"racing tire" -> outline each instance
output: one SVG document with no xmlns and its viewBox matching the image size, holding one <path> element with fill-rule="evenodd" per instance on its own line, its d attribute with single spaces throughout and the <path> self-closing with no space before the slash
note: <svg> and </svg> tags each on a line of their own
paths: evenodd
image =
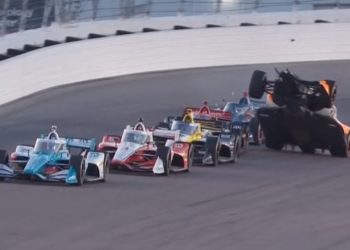
<svg viewBox="0 0 350 250">
<path fill-rule="evenodd" d="M 160 175 L 166 176 L 168 176 L 170 175 L 171 165 L 171 149 L 168 147 L 162 146 L 158 146 L 157 151 L 158 157 L 162 160 L 164 168 L 164 173 Z"/>
<path fill-rule="evenodd" d="M 78 175 L 76 175 L 77 181 L 76 185 L 79 186 L 83 185 L 84 181 L 84 160 L 83 156 L 79 155 L 71 155 L 69 165 L 73 167 Z"/>
<path fill-rule="evenodd" d="M 340 147 L 336 145 L 331 145 L 330 150 L 331 155 L 337 157 L 349 157 L 350 153 L 350 133 L 345 139 L 345 145 L 344 147 Z"/>
<path fill-rule="evenodd" d="M 211 136 L 207 138 L 206 141 L 207 152 L 211 155 L 213 163 L 209 165 L 216 166 L 218 165 L 219 149 L 219 142 L 218 137 Z"/>
<path fill-rule="evenodd" d="M 109 154 L 105 154 L 105 158 L 103 168 L 103 177 L 101 181 L 104 182 L 108 181 L 107 180 L 107 177 L 109 173 L 110 166 L 110 162 L 111 160 Z"/>
<path fill-rule="evenodd" d="M 262 144 L 263 144 L 264 139 L 263 132 L 261 125 L 258 119 L 257 118 L 253 118 L 251 122 L 252 123 L 251 126 L 252 135 L 253 139 L 253 143 L 251 144 L 258 146 Z"/>
<path fill-rule="evenodd" d="M 0 164 L 8 165 L 9 158 L 8 153 L 6 150 L 0 150 Z M 0 177 L 0 181 L 3 181 L 5 178 L 4 177 Z"/>
<path fill-rule="evenodd" d="M 315 152 L 315 147 L 314 147 L 311 145 L 299 145 L 300 148 L 303 153 L 308 154 L 314 154 Z"/>
<path fill-rule="evenodd" d="M 253 98 L 259 99 L 263 96 L 267 82 L 266 73 L 262 71 L 258 70 L 255 70 L 252 75 L 250 82 L 249 89 L 249 96 Z"/>
<path fill-rule="evenodd" d="M 267 137 L 265 143 L 266 147 L 277 151 L 281 151 L 284 146 L 284 143 L 281 142 L 277 140 L 275 140 L 271 138 Z"/>
<path fill-rule="evenodd" d="M 247 151 L 248 150 L 249 140 L 249 133 L 250 132 L 246 131 L 242 134 L 245 134 L 245 138 L 243 139 L 242 137 L 241 148 L 240 153 L 243 153 Z"/>
<path fill-rule="evenodd" d="M 190 145 L 188 155 L 188 169 L 187 167 L 186 172 L 190 172 L 190 170 L 193 164 L 194 147 L 191 143 Z"/>
<path fill-rule="evenodd" d="M 239 152 L 240 144 L 241 144 L 240 140 L 240 136 L 236 135 L 234 141 L 234 145 L 233 156 L 232 163 L 236 163 L 238 160 Z"/>
</svg>

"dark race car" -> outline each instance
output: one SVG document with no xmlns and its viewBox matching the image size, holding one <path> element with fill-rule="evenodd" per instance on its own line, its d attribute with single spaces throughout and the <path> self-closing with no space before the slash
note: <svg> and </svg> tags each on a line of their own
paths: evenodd
<svg viewBox="0 0 350 250">
<path fill-rule="evenodd" d="M 232 116 L 232 122 L 235 124 L 241 125 L 244 130 L 248 130 L 249 136 L 249 141 L 251 144 L 258 145 L 262 144 L 264 140 L 264 137 L 262 129 L 256 114 L 256 111 L 261 107 L 265 106 L 266 104 L 265 102 L 251 99 L 246 92 L 244 92 L 238 103 L 230 101 L 225 104 L 223 111 L 227 112 L 231 112 Z"/>
<path fill-rule="evenodd" d="M 337 87 L 334 80 L 306 81 L 301 79 L 289 71 L 281 71 L 276 70 L 278 78 L 272 81 L 267 80 L 265 72 L 256 70 L 252 75 L 249 90 L 249 96 L 253 98 L 261 98 L 266 92 L 268 107 L 260 108 L 257 113 L 265 136 L 265 143 L 268 148 L 280 150 L 287 144 L 296 145 L 305 153 L 314 153 L 316 149 L 329 150 L 333 156 L 347 157 L 349 153 L 350 137 L 350 128 L 337 119 L 335 101 Z"/>
</svg>

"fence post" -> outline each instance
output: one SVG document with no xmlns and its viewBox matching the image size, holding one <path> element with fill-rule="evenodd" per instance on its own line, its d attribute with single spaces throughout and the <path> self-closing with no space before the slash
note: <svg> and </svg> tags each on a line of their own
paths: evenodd
<svg viewBox="0 0 350 250">
<path fill-rule="evenodd" d="M 178 7 L 179 6 L 177 10 L 177 14 L 179 15 L 183 15 L 185 11 L 185 0 L 180 0 L 179 3 Z"/>
<path fill-rule="evenodd" d="M 7 11 L 9 7 L 9 1 L 11 0 L 5 0 L 3 3 L 3 8 L 4 12 L 2 18 L 1 17 L 0 30 L 0 35 L 4 35 L 6 34 L 7 18 Z"/>
<path fill-rule="evenodd" d="M 221 10 L 222 0 L 217 0 L 216 12 L 218 13 L 222 11 Z"/>
<path fill-rule="evenodd" d="M 22 14 L 20 18 L 19 29 L 21 31 L 26 29 L 27 18 L 27 14 L 28 8 L 27 9 L 28 0 L 23 0 L 22 5 Z"/>
</svg>

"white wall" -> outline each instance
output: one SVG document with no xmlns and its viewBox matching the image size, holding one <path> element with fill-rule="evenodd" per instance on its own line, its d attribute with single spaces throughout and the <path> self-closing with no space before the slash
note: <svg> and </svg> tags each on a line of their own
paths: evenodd
<svg viewBox="0 0 350 250">
<path fill-rule="evenodd" d="M 24 44 L 28 44 L 41 45 L 45 39 L 63 41 L 66 36 L 71 36 L 85 38 L 91 33 L 95 33 L 107 35 L 113 35 L 117 29 L 129 30 L 130 31 L 139 32 L 145 27 L 150 27 L 163 30 L 171 30 L 174 25 L 183 25 L 196 28 L 201 28 L 208 24 L 214 24 L 231 27 L 238 26 L 243 22 L 249 22 L 261 25 L 274 25 L 279 21 L 289 22 L 295 24 L 307 24 L 312 23 L 317 19 L 327 20 L 331 22 L 350 22 L 350 9 L 336 9 L 332 10 L 303 11 L 272 13 L 262 13 L 227 15 L 208 15 L 187 17 L 183 16 L 175 17 L 143 18 L 137 18 L 121 20 L 90 22 L 60 25 L 55 25 L 45 28 L 20 32 L 4 36 L 0 38 L 0 53 L 6 53 L 8 48 L 13 48 L 22 49 Z"/>
<path fill-rule="evenodd" d="M 157 32 L 114 37 L 82 41 L 45 48 L 0 62 L 1 83 L 0 87 L 0 104 L 2 104 L 47 88 L 72 83 L 94 79 L 144 72 L 225 65 L 310 61 L 350 59 L 350 24 L 319 24 L 248 27 L 238 27 Z"/>
</svg>

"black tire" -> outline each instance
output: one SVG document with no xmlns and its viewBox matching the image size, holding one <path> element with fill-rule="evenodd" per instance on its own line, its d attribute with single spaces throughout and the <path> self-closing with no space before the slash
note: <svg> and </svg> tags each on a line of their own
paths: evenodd
<svg viewBox="0 0 350 250">
<path fill-rule="evenodd" d="M 110 166 L 110 162 L 111 160 L 109 154 L 105 154 L 105 158 L 103 168 L 103 179 L 100 181 L 105 182 L 107 181 L 107 177 L 109 173 Z"/>
<path fill-rule="evenodd" d="M 8 153 L 6 150 L 0 150 L 0 164 L 8 165 L 9 158 Z M 4 177 L 0 177 L 0 181 L 3 181 L 4 179 Z"/>
<path fill-rule="evenodd" d="M 280 151 L 284 147 L 284 143 L 281 143 L 281 142 L 277 140 L 273 140 L 272 138 L 267 137 L 265 143 L 266 147 L 274 150 Z"/>
<path fill-rule="evenodd" d="M 314 154 L 315 152 L 315 147 L 311 145 L 299 145 L 300 148 L 303 153 L 308 154 Z"/>
<path fill-rule="evenodd" d="M 241 141 L 240 143 L 240 136 L 238 135 L 236 135 L 234 140 L 234 144 L 233 157 L 232 163 L 236 163 L 238 160 L 239 153 Z"/>
<path fill-rule="evenodd" d="M 168 176 L 170 175 L 171 165 L 171 158 L 170 160 L 171 154 L 171 149 L 168 147 L 164 147 L 166 146 L 159 145 L 157 148 L 157 154 L 159 158 L 163 161 L 164 170 L 164 174 L 161 175 Z"/>
<path fill-rule="evenodd" d="M 259 99 L 263 96 L 267 82 L 266 73 L 262 71 L 256 70 L 255 70 L 252 75 L 250 82 L 249 89 L 249 96 L 253 98 Z"/>
<path fill-rule="evenodd" d="M 264 136 L 263 135 L 263 131 L 261 126 L 260 123 L 256 117 L 254 117 L 251 121 L 251 128 L 250 126 L 252 133 L 253 141 L 253 145 L 257 145 L 258 146 L 262 144 L 263 144 L 263 140 Z"/>
<path fill-rule="evenodd" d="M 69 165 L 73 167 L 76 171 L 77 175 L 77 184 L 75 184 L 79 186 L 83 185 L 84 181 L 84 160 L 83 156 L 79 155 L 71 155 Z"/>
<path fill-rule="evenodd" d="M 219 148 L 219 142 L 218 137 L 211 136 L 206 139 L 206 146 L 207 152 L 211 155 L 213 163 L 210 165 L 215 166 L 219 165 L 218 164 Z"/>
<path fill-rule="evenodd" d="M 190 170 L 193 164 L 194 147 L 191 143 L 190 145 L 188 155 L 188 170 L 187 168 L 186 172 L 190 172 Z"/>
<path fill-rule="evenodd" d="M 349 157 L 350 153 L 350 135 L 348 135 L 345 139 L 345 146 L 332 145 L 330 148 L 331 155 L 337 157 Z"/>
</svg>

